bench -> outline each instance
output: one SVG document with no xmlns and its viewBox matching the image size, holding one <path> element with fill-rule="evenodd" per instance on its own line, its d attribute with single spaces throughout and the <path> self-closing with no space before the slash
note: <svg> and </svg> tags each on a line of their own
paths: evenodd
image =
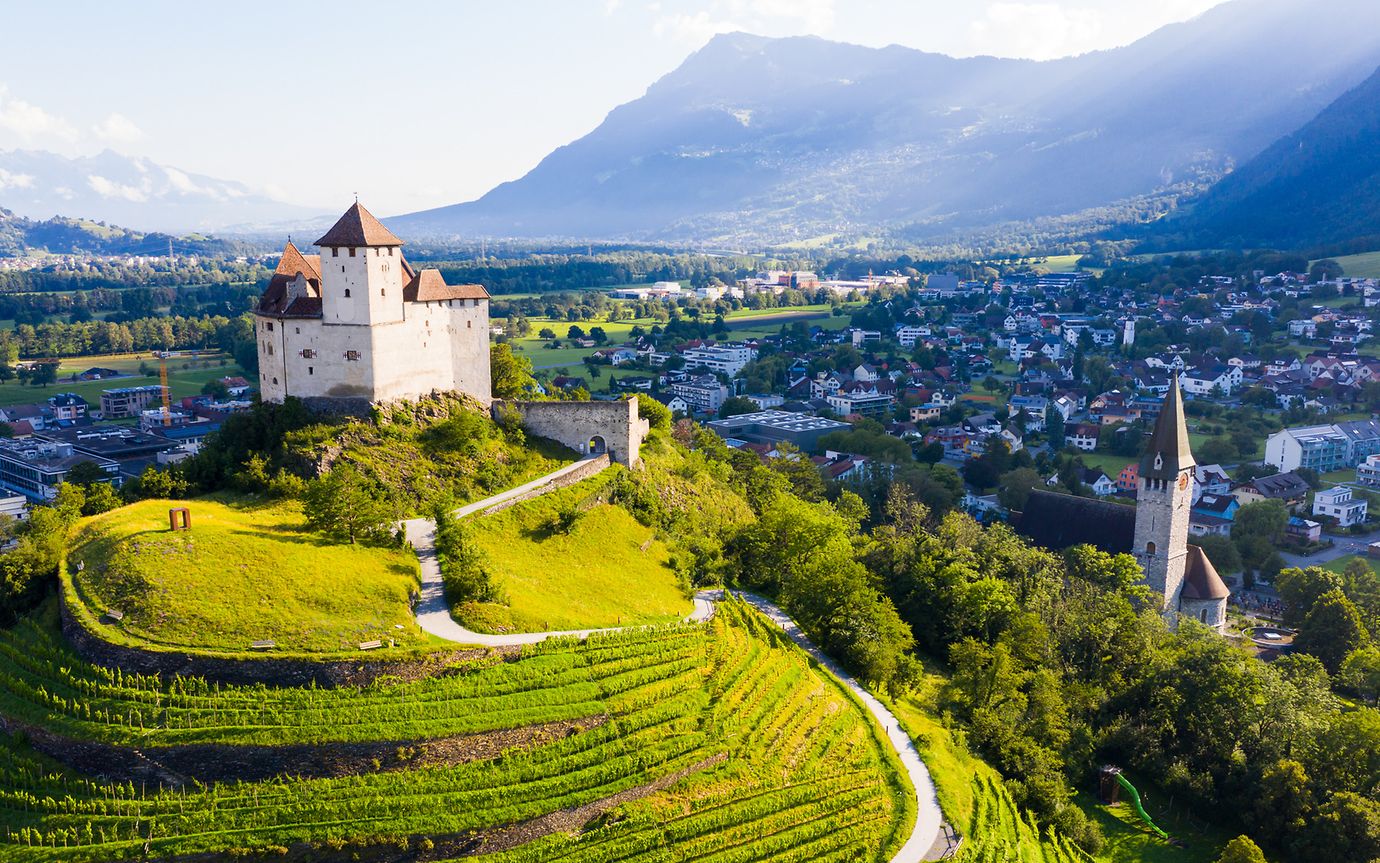
<svg viewBox="0 0 1380 863">
<path fill-rule="evenodd" d="M 358 647 L 361 650 L 368 650 L 377 649 L 382 647 L 382 640 L 372 640 L 359 643 Z"/>
<path fill-rule="evenodd" d="M 107 618 L 115 622 L 122 622 L 125 616 L 123 612 L 115 609 L 107 609 L 105 613 Z"/>
<path fill-rule="evenodd" d="M 276 648 L 276 642 L 272 640 L 257 640 L 251 643 L 250 648 L 253 650 L 270 650 Z"/>
</svg>

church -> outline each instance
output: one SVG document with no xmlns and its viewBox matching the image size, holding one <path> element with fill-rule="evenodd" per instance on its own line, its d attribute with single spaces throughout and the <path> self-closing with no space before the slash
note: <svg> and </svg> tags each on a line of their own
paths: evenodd
<svg viewBox="0 0 1380 863">
<path fill-rule="evenodd" d="M 1139 464 L 1136 507 L 1037 490 L 1032 492 L 1024 512 L 1012 515 L 1017 530 L 1041 546 L 1058 551 L 1079 544 L 1089 544 L 1109 553 L 1132 553 L 1142 568 L 1145 583 L 1164 597 L 1161 612 L 1172 627 L 1183 617 L 1190 617 L 1219 632 L 1224 631 L 1229 591 L 1202 549 L 1188 542 L 1190 510 L 1193 502 L 1194 466 L 1179 384 L 1175 377 Z"/>
<path fill-rule="evenodd" d="M 299 397 L 311 408 L 330 412 L 363 413 L 373 404 L 422 398 L 434 392 L 459 391 L 489 405 L 491 398 L 489 343 L 489 295 L 481 285 L 448 285 L 437 269 L 416 269 L 401 255 L 402 242 L 357 202 L 315 243 L 321 254 L 305 255 L 290 240 L 255 312 L 262 400 L 281 403 L 289 396 Z"/>
</svg>

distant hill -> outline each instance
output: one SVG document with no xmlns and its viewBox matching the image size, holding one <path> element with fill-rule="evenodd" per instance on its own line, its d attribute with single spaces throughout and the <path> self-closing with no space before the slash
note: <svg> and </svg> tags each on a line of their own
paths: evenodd
<svg viewBox="0 0 1380 863">
<path fill-rule="evenodd" d="M 1216 185 L 1187 211 L 1160 227 L 1161 234 L 1178 237 L 1193 247 L 1230 245 L 1265 246 L 1294 249 L 1339 243 L 1362 236 L 1380 235 L 1380 69 L 1370 78 L 1335 101 L 1301 129 L 1283 137 Z"/>
<path fill-rule="evenodd" d="M 179 236 L 154 232 L 147 233 L 94 221 L 62 217 L 36 221 L 20 216 L 0 207 L 0 257 L 13 257 L 32 253 L 120 255 L 161 255 L 167 253 L 171 241 L 174 252 L 181 255 L 192 254 L 208 255 L 227 254 L 241 250 L 241 243 L 197 235 Z"/>
<path fill-rule="evenodd" d="M 320 215 L 316 211 L 284 203 L 259 194 L 242 183 L 193 174 L 141 158 L 129 157 L 108 150 L 94 156 L 71 158 L 47 151 L 16 150 L 0 152 L 0 206 L 34 219 L 47 219 L 62 213 L 79 213 L 90 218 L 147 231 L 185 232 L 252 228 L 266 224 L 305 219 Z"/>
<path fill-rule="evenodd" d="M 1380 5 L 1370 0 L 1235 0 L 1122 48 L 1044 63 L 984 57 L 960 59 L 893 46 L 875 49 L 806 38 L 771 39 L 741 34 L 718 36 L 636 100 L 616 108 L 594 132 L 553 152 L 524 177 L 497 187 L 476 201 L 390 219 L 393 229 L 410 234 L 781 241 L 881 227 L 919 237 L 962 227 L 1070 213 L 1161 190 L 1200 188 L 1303 124 L 1380 64 Z"/>
</svg>

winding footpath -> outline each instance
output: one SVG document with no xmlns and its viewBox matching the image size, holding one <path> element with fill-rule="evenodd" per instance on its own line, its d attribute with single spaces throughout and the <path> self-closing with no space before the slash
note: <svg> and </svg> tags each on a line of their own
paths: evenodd
<svg viewBox="0 0 1380 863">
<path fill-rule="evenodd" d="M 939 839 L 943 818 L 932 779 L 913 743 L 889 709 L 806 637 L 799 625 L 780 608 L 765 598 L 748 593 L 734 592 L 784 632 L 794 642 L 852 692 L 883 729 L 885 737 L 895 751 L 913 786 L 917 811 L 916 823 L 906 842 L 892 858 L 891 863 L 911 863 L 934 858 L 931 852 Z M 617 632 L 620 628 L 497 634 L 477 633 L 459 625 L 451 616 L 434 547 L 436 523 L 428 518 L 403 521 L 406 537 L 416 551 L 421 565 L 421 593 L 416 612 L 417 623 L 424 631 L 443 639 L 462 644 L 495 647 L 529 645 L 555 637 L 585 638 L 596 633 Z M 456 516 L 462 518 L 531 494 L 586 466 L 586 458 L 513 489 L 457 509 Z M 713 617 L 716 602 L 724 597 L 721 589 L 696 593 L 693 611 L 686 622 L 705 622 Z"/>
</svg>

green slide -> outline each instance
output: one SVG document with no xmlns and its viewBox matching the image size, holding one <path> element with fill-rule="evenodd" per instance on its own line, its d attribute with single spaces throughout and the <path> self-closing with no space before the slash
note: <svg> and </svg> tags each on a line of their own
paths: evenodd
<svg viewBox="0 0 1380 863">
<path fill-rule="evenodd" d="M 1143 807 L 1138 790 L 1118 771 L 1116 778 L 1120 785 L 1129 794 L 1134 808 L 1141 819 L 1158 835 L 1167 841 L 1170 839 L 1169 835 L 1159 828 L 1151 819 Z"/>
</svg>

